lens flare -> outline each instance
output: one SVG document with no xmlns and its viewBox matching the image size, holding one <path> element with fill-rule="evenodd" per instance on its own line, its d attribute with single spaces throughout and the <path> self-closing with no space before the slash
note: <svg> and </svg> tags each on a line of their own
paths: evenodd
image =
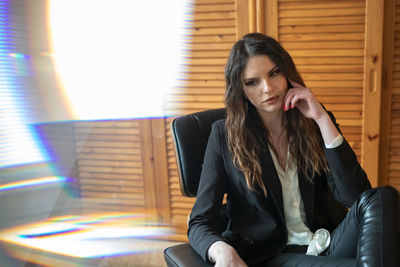
<svg viewBox="0 0 400 267">
<path fill-rule="evenodd" d="M 185 53 L 188 44 L 185 40 L 187 16 L 191 1 L 184 0 L 166 1 L 162 0 L 144 1 L 113 0 L 111 5 L 109 0 L 48 0 L 49 27 L 52 59 L 56 70 L 57 76 L 74 119 L 83 120 L 125 118 L 160 117 L 165 116 L 164 103 L 166 96 L 171 89 L 180 84 L 180 76 L 183 70 Z"/>
<path fill-rule="evenodd" d="M 14 44 L 12 22 L 12 13 L 10 9 L 10 1 L 0 1 L 0 104 L 0 168 L 18 165 L 43 162 L 48 160 L 47 156 L 40 143 L 31 124 L 30 117 L 27 111 L 24 93 L 24 88 L 23 81 L 28 72 L 27 65 L 28 56 L 18 53 Z"/>
<path fill-rule="evenodd" d="M 62 183 L 68 181 L 67 177 L 52 176 L 50 177 L 45 177 L 32 179 L 16 182 L 0 185 L 0 193 L 3 192 L 15 189 L 27 188 L 30 187 L 44 185 L 56 183 Z"/>
<path fill-rule="evenodd" d="M 28 248 L 49 253 L 53 253 L 55 258 L 59 255 L 67 256 L 73 258 L 95 258 L 131 254 L 144 253 L 161 249 L 156 243 L 165 240 L 167 236 L 173 234 L 172 228 L 164 225 L 159 225 L 151 218 L 142 214 L 116 213 L 111 214 L 73 215 L 50 218 L 43 222 L 33 223 L 7 229 L 0 232 L 0 241 L 9 244 L 23 248 Z M 11 255 L 18 256 L 13 249 L 7 252 Z"/>
</svg>

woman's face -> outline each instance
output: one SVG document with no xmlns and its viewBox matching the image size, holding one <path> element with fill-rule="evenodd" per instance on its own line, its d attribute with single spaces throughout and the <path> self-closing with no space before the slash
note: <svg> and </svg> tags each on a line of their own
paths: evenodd
<svg viewBox="0 0 400 267">
<path fill-rule="evenodd" d="M 283 102 L 287 89 L 287 82 L 286 78 L 275 63 L 266 55 L 257 55 L 249 57 L 249 58 L 242 74 L 243 88 L 245 94 L 249 100 L 257 109 L 260 115 L 267 113 L 279 111 L 283 111 Z"/>
</svg>

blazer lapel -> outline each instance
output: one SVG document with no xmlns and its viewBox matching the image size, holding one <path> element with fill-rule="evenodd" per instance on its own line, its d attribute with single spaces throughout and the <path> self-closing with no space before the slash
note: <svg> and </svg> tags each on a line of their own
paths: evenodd
<svg viewBox="0 0 400 267">
<path fill-rule="evenodd" d="M 275 167 L 269 149 L 266 149 L 261 158 L 262 178 L 265 185 L 267 189 L 267 194 L 270 194 L 275 203 L 277 207 L 282 220 L 285 223 L 284 209 L 283 204 L 282 187 Z"/>
<path fill-rule="evenodd" d="M 298 172 L 298 179 L 301 196 L 304 204 L 304 208 L 306 213 L 307 222 L 306 225 L 310 225 L 311 224 L 313 220 L 314 202 L 315 183 L 310 182 L 301 172 Z"/>
</svg>

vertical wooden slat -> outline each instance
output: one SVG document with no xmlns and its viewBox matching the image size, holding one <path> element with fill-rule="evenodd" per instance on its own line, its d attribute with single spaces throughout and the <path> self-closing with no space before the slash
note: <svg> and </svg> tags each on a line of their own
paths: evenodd
<svg viewBox="0 0 400 267">
<path fill-rule="evenodd" d="M 278 0 L 268 0 L 266 1 L 265 10 L 266 13 L 265 18 L 265 33 L 273 38 L 278 40 Z"/>
<path fill-rule="evenodd" d="M 250 32 L 249 30 L 250 26 L 249 19 L 249 6 L 247 0 L 237 0 L 235 1 L 236 11 L 236 37 L 237 41 L 239 39 L 246 34 Z"/>
<path fill-rule="evenodd" d="M 378 186 L 378 181 L 379 152 L 381 105 L 382 81 L 383 35 L 383 10 L 384 6 L 383 1 L 377 0 L 366 0 L 366 19 L 365 42 L 364 86 L 363 111 L 364 112 L 362 142 L 362 164 L 373 186 Z"/>
<path fill-rule="evenodd" d="M 154 162 L 154 155 L 152 147 L 152 140 L 151 121 L 148 119 L 143 119 L 139 121 L 140 135 L 140 143 L 142 162 L 142 168 L 144 185 L 145 195 L 145 204 L 146 214 L 152 217 L 156 215 L 156 211 L 157 207 L 155 179 Z"/>
<path fill-rule="evenodd" d="M 265 13 L 264 0 L 257 0 L 256 3 L 257 16 L 256 27 L 256 31 L 259 32 L 264 33 L 265 31 L 265 24 L 264 26 L 265 18 Z"/>
<path fill-rule="evenodd" d="M 167 152 L 166 139 L 164 124 L 164 119 L 151 119 L 152 145 L 154 161 L 154 170 L 155 190 L 154 195 L 156 196 L 157 212 L 158 217 L 160 222 L 164 223 L 168 223 L 171 221 L 170 206 L 170 202 L 169 191 L 165 189 L 169 187 L 168 179 Z"/>
<path fill-rule="evenodd" d="M 256 1 L 258 0 L 248 0 L 249 10 L 248 19 L 249 17 L 249 32 L 255 32 L 257 29 L 257 6 Z"/>
</svg>

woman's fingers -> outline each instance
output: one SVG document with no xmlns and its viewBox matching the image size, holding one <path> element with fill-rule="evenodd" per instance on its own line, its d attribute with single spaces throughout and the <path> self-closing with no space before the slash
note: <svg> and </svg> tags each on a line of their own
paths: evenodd
<svg viewBox="0 0 400 267">
<path fill-rule="evenodd" d="M 288 90 L 284 99 L 284 110 L 286 111 L 294 107 L 298 108 L 301 113 L 305 116 L 309 118 L 315 119 L 321 116 L 323 112 L 323 108 L 319 102 L 313 94 L 310 89 L 304 87 L 297 83 L 290 81 L 295 88 Z"/>
<path fill-rule="evenodd" d="M 290 104 L 290 108 L 292 108 L 296 107 L 296 106 L 301 99 L 299 95 L 297 94 L 295 94 L 292 98 Z"/>
<path fill-rule="evenodd" d="M 305 87 L 300 84 L 291 80 L 288 80 L 291 84 L 293 87 L 294 88 L 303 88 Z"/>
<path fill-rule="evenodd" d="M 284 101 L 285 110 L 287 110 L 296 106 L 299 101 L 303 100 L 307 102 L 309 102 L 311 97 L 310 96 L 311 93 L 308 88 L 300 87 L 302 88 L 293 88 L 287 91 Z"/>
</svg>

